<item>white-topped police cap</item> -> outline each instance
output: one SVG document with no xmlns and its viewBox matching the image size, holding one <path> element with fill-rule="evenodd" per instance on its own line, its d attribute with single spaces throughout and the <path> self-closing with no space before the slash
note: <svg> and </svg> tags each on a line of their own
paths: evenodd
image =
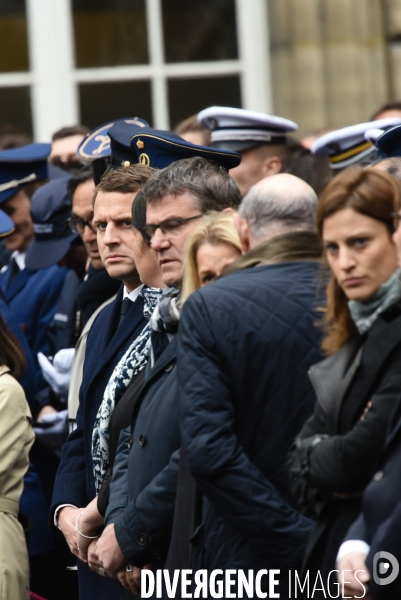
<svg viewBox="0 0 401 600">
<path fill-rule="evenodd" d="M 211 146 L 242 152 L 263 144 L 285 144 L 287 134 L 297 130 L 298 126 L 295 122 L 281 117 L 237 108 L 213 106 L 202 111 L 198 115 L 198 123 L 211 131 Z"/>
<path fill-rule="evenodd" d="M 311 153 L 320 156 L 328 156 L 332 169 L 343 169 L 352 165 L 373 163 L 377 157 L 376 146 L 372 143 L 375 133 L 371 130 L 386 130 L 401 122 L 401 118 L 396 117 L 361 123 L 336 130 L 328 133 L 322 136 L 315 141 L 311 148 Z"/>
<path fill-rule="evenodd" d="M 110 121 L 94 129 L 87 134 L 80 144 L 77 150 L 79 157 L 87 161 L 93 161 L 100 158 L 104 158 L 110 156 L 111 152 L 110 139 L 108 133 L 114 124 L 121 121 L 129 125 L 137 126 L 139 128 L 149 127 L 148 123 L 145 120 L 138 117 L 129 117 L 127 118 Z"/>
</svg>

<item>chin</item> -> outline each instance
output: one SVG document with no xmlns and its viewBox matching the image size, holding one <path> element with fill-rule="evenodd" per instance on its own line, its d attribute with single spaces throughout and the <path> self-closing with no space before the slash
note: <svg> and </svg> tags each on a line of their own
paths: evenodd
<svg viewBox="0 0 401 600">
<path fill-rule="evenodd" d="M 355 290 L 354 292 L 346 293 L 348 300 L 361 301 L 361 302 L 369 300 L 376 292 L 378 290 L 372 291 L 365 291 L 361 290 L 357 291 Z"/>
</svg>

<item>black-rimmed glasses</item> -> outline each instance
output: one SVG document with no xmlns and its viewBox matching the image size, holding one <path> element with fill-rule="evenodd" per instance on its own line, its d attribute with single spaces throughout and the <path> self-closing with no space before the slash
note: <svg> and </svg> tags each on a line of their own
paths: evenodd
<svg viewBox="0 0 401 600">
<path fill-rule="evenodd" d="M 200 214 L 192 217 L 181 219 L 169 219 L 157 224 L 148 224 L 143 228 L 142 232 L 145 239 L 150 243 L 155 235 L 157 229 L 159 229 L 164 237 L 169 240 L 176 238 L 180 236 L 186 224 L 191 221 L 197 219 L 201 218 L 204 214 Z"/>
<path fill-rule="evenodd" d="M 96 233 L 96 230 L 93 225 L 92 219 L 88 220 L 84 220 L 80 218 L 76 217 L 71 217 L 66 220 L 72 232 L 77 234 L 82 235 L 86 226 L 94 233 Z"/>
</svg>

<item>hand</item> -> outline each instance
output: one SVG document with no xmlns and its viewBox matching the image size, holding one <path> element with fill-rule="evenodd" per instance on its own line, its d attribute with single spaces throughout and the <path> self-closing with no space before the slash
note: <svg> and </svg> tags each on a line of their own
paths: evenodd
<svg viewBox="0 0 401 600">
<path fill-rule="evenodd" d="M 43 407 L 46 408 L 52 408 L 52 410 L 43 415 L 43 409 L 41 410 L 40 422 L 49 424 L 49 426 L 45 428 L 36 425 L 33 429 L 37 439 L 45 446 L 53 450 L 61 449 L 68 435 L 68 409 L 58 412 L 56 411 L 51 407 Z"/>
<path fill-rule="evenodd" d="M 339 562 L 337 568 L 339 572 L 338 575 L 340 586 L 344 586 L 344 597 L 348 596 L 352 598 L 358 596 L 363 596 L 364 600 L 369 600 L 369 595 L 363 595 L 364 591 L 367 591 L 367 582 L 371 579 L 370 574 L 365 564 L 366 556 L 363 552 L 350 552 L 343 557 Z M 356 573 L 358 580 L 354 577 Z M 363 588 L 361 584 L 364 584 L 365 588 Z"/>
<path fill-rule="evenodd" d="M 39 352 L 37 355 L 38 361 L 42 371 L 43 377 L 57 395 L 61 397 L 67 397 L 68 393 L 71 374 L 71 370 L 66 368 L 66 361 L 61 358 L 58 362 L 51 363 L 43 353 Z"/>
<path fill-rule="evenodd" d="M 117 576 L 120 582 L 126 589 L 130 589 L 134 594 L 139 596 L 141 591 L 141 572 L 143 569 L 150 570 L 152 566 L 150 563 L 141 568 L 131 566 L 132 570 L 127 572 L 126 567 L 118 571 Z"/>
<path fill-rule="evenodd" d="M 42 422 L 43 417 L 46 415 L 53 415 L 55 412 L 57 415 L 57 411 L 53 406 L 49 405 L 45 405 L 47 406 L 43 406 L 39 413 L 38 412 L 37 419 L 35 419 L 39 422 Z"/>
<path fill-rule="evenodd" d="M 97 542 L 97 555 L 100 562 L 109 575 L 115 578 L 117 577 L 117 572 L 126 565 L 126 560 L 119 546 L 115 533 L 114 524 L 110 524 L 105 529 Z"/>
<path fill-rule="evenodd" d="M 102 576 L 108 576 L 102 564 L 99 559 L 97 551 L 97 545 L 98 539 L 94 539 L 96 540 L 92 540 L 88 547 L 87 552 L 87 556 L 88 564 L 91 570 Z"/>
<path fill-rule="evenodd" d="M 68 506 L 62 508 L 58 513 L 58 517 L 57 521 L 60 528 L 66 540 L 71 552 L 76 556 L 79 557 L 79 550 L 78 535 L 76 529 L 76 521 L 77 515 L 83 510 L 81 509 Z"/>
</svg>

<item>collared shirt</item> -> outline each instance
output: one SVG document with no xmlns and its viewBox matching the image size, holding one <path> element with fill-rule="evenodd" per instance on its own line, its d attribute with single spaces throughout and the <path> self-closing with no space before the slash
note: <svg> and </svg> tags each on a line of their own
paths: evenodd
<svg viewBox="0 0 401 600">
<path fill-rule="evenodd" d="M 26 252 L 22 253 L 16 250 L 12 253 L 11 258 L 12 259 L 14 258 L 18 266 L 21 271 L 25 269 Z"/>
<path fill-rule="evenodd" d="M 124 284 L 123 296 L 123 300 L 128 297 L 132 302 L 136 302 L 135 301 L 139 295 L 139 294 L 144 286 L 144 284 L 142 284 L 136 288 L 131 292 L 129 293 L 125 285 Z"/>
</svg>

